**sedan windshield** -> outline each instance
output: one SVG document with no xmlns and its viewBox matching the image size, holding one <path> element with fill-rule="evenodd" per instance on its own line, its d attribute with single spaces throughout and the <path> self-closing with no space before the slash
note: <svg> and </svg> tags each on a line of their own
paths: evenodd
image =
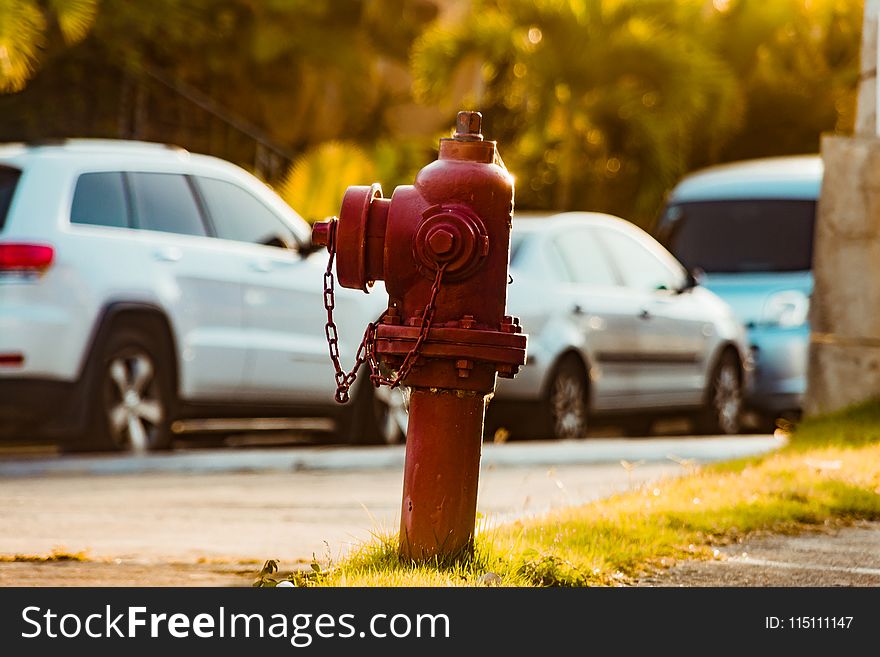
<svg viewBox="0 0 880 657">
<path fill-rule="evenodd" d="M 724 201 L 689 202 L 668 206 L 660 225 L 659 239 L 689 269 L 699 268 L 708 273 L 805 271 L 811 269 L 813 233 L 816 203 L 810 200 L 737 200 Z"/>
</svg>

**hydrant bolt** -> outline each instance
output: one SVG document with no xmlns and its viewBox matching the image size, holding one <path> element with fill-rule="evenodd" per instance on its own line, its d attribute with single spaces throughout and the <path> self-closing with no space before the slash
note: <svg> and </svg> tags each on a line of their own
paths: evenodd
<svg viewBox="0 0 880 657">
<path fill-rule="evenodd" d="M 482 140 L 483 136 L 481 133 L 481 122 L 482 116 L 480 112 L 472 111 L 460 111 L 457 116 L 455 138 L 456 139 Z"/>
<path fill-rule="evenodd" d="M 436 255 L 441 256 L 448 254 L 452 249 L 454 245 L 454 235 L 445 229 L 437 229 L 428 236 L 428 243 L 431 249 Z"/>
</svg>

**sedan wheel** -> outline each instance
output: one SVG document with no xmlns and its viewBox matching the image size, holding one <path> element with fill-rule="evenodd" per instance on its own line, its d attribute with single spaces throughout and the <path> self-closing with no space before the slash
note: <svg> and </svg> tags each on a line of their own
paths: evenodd
<svg viewBox="0 0 880 657">
<path fill-rule="evenodd" d="M 392 389 L 383 386 L 374 390 L 374 409 L 378 431 L 381 441 L 387 444 L 398 444 L 404 442 L 408 426 L 409 389 L 401 385 Z"/>
<path fill-rule="evenodd" d="M 588 411 L 587 406 L 587 386 L 582 367 L 572 359 L 566 359 L 560 363 L 549 389 L 548 408 L 550 419 L 550 429 L 554 438 L 561 439 L 581 438 L 586 435 Z"/>
<path fill-rule="evenodd" d="M 358 380 L 351 400 L 338 416 L 335 437 L 338 441 L 351 444 L 396 444 L 405 441 L 408 419 L 408 403 L 407 390 L 401 386 L 392 390 L 386 387 L 374 388 L 368 379 Z"/>
<path fill-rule="evenodd" d="M 702 432 L 731 435 L 739 433 L 741 425 L 741 417 L 743 405 L 740 372 L 737 360 L 733 355 L 726 353 L 716 367 L 711 378 L 708 391 L 707 406 L 704 411 L 701 426 Z"/>
</svg>

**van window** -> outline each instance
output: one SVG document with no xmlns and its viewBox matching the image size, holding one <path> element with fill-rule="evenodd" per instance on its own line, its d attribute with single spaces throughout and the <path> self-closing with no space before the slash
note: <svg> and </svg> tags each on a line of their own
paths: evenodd
<svg viewBox="0 0 880 657">
<path fill-rule="evenodd" d="M 0 166 L 0 230 L 3 229 L 11 202 L 21 173 L 19 170 L 10 167 Z"/>
<path fill-rule="evenodd" d="M 812 200 L 731 200 L 718 201 L 688 202 L 669 206 L 661 221 L 659 235 L 661 241 L 688 269 L 699 268 L 709 273 L 765 272 L 805 271 L 811 269 L 813 236 L 816 202 Z"/>
<path fill-rule="evenodd" d="M 101 173 L 89 173 L 80 175 L 77 181 L 71 211 L 71 222 L 77 224 L 83 224 L 116 227 L 125 227 L 129 225 L 127 204 L 122 173 L 118 172 L 105 172 Z"/>
<path fill-rule="evenodd" d="M 180 234 L 205 236 L 206 230 L 196 200 L 189 182 L 184 175 L 159 173 L 129 173 L 128 176 L 135 201 L 137 228 Z"/>
</svg>

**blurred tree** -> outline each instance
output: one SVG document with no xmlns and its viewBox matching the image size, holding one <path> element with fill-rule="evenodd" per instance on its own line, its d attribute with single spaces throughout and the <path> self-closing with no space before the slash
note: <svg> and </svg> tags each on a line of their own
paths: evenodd
<svg viewBox="0 0 880 657">
<path fill-rule="evenodd" d="M 388 68 L 398 61 L 406 73 L 407 52 L 420 27 L 433 18 L 431 3 L 399 0 L 156 0 L 142 4 L 122 3 L 102 11 L 95 28 L 95 37 L 107 50 L 111 58 L 129 68 L 136 83 L 142 80 L 144 70 L 159 71 L 167 80 L 192 86 L 247 122 L 261 127 L 272 139 L 297 152 L 327 140 L 341 139 L 371 142 L 386 131 L 385 104 L 396 95 L 388 85 Z"/>
<path fill-rule="evenodd" d="M 103 0 L 90 37 L 74 51 L 48 61 L 43 76 L 18 98 L 0 101 L 0 109 L 9 120 L 0 127 L 0 139 L 74 135 L 136 138 L 177 143 L 191 149 L 215 154 L 256 169 L 268 149 L 253 144 L 256 136 L 278 153 L 303 152 L 327 140 L 342 139 L 357 142 L 366 148 L 401 124 L 394 107 L 412 103 L 407 58 L 412 40 L 437 13 L 432 0 L 152 0 L 148 3 Z M 282 173 L 287 155 L 269 164 L 268 170 Z M 68 115 L 58 111 L 59 106 L 84 109 Z"/>
<path fill-rule="evenodd" d="M 517 190 L 519 206 L 555 207 L 560 210 L 580 208 L 610 211 L 645 222 L 656 210 L 665 190 L 687 169 L 691 127 L 702 122 L 720 139 L 736 125 L 736 83 L 728 69 L 707 47 L 688 34 L 671 29 L 679 11 L 697 9 L 695 2 L 621 2 L 617 0 L 539 0 L 531 4 L 512 0 L 480 0 L 474 3 L 469 18 L 461 22 L 433 26 L 416 44 L 413 55 L 417 95 L 429 103 L 439 101 L 461 67 L 477 59 L 481 74 L 471 102 L 491 115 L 492 136 L 503 140 L 505 158 L 520 182 Z"/>
<path fill-rule="evenodd" d="M 382 139 L 368 149 L 351 142 L 329 141 L 309 149 L 295 160 L 275 190 L 308 221 L 313 222 L 339 213 L 341 200 L 349 185 L 368 185 L 378 181 L 382 184 L 384 196 L 389 197 L 397 185 L 412 184 L 415 175 L 422 166 L 433 158 L 431 151 L 437 140 L 430 139 L 430 144 L 418 139 L 394 140 Z"/>
<path fill-rule="evenodd" d="M 668 188 L 689 168 L 744 157 L 815 151 L 822 131 L 845 130 L 852 124 L 862 3 L 854 0 L 365 0 L 102 0 L 0 0 L 0 91 L 18 90 L 39 67 L 23 92 L 0 94 L 0 141 L 69 136 L 127 137 L 169 142 L 229 159 L 279 181 L 294 155 L 321 162 L 320 144 L 331 140 L 356 149 L 375 164 L 374 175 L 388 189 L 405 182 L 431 157 L 440 132 L 450 127 L 455 111 L 468 104 L 484 110 L 485 133 L 501 141 L 504 157 L 518 179 L 517 202 L 519 208 L 578 208 L 611 211 L 647 224 Z"/>
<path fill-rule="evenodd" d="M 58 39 L 68 45 L 82 40 L 86 35 L 94 19 L 98 0 L 0 0 L 0 93 L 20 91 L 38 68 L 41 54 Z"/>
<path fill-rule="evenodd" d="M 714 0 L 711 11 L 696 29 L 728 65 L 740 83 L 741 102 L 744 108 L 743 119 L 734 136 L 717 150 L 703 142 L 694 153 L 693 166 L 714 162 L 781 154 L 818 152 L 820 135 L 827 131 L 851 131 L 854 122 L 855 90 L 859 73 L 859 53 L 863 2 L 847 0 Z M 705 143 L 704 126 L 700 132 Z"/>
<path fill-rule="evenodd" d="M 307 220 L 312 222 L 338 214 L 341 200 L 348 186 L 370 184 L 376 179 L 376 169 L 372 160 L 356 144 L 330 141 L 309 150 L 296 160 L 276 191 Z"/>
</svg>

